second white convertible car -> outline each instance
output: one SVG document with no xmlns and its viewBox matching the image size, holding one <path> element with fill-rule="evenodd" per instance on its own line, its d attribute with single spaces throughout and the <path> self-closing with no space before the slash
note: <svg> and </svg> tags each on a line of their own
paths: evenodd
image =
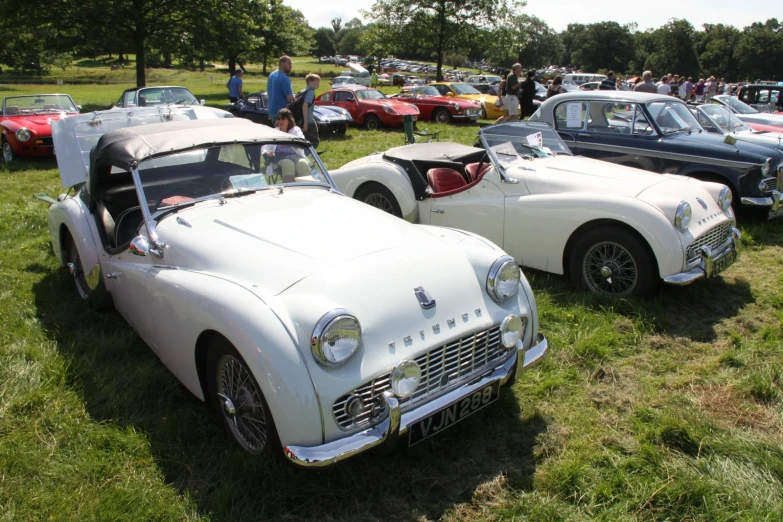
<svg viewBox="0 0 783 522">
<path fill-rule="evenodd" d="M 191 121 L 187 112 L 132 111 L 70 117 L 55 123 L 57 158 L 63 185 L 76 191 L 50 201 L 48 218 L 54 255 L 70 270 L 80 297 L 94 304 L 112 304 L 192 394 L 212 404 L 236 443 L 250 453 L 268 453 L 278 447 L 294 463 L 310 466 L 329 464 L 405 436 L 411 445 L 440 432 L 496 400 L 502 387 L 547 353 L 547 342 L 538 332 L 538 317 L 531 288 L 512 259 L 491 243 L 472 234 L 434 227 L 414 226 L 342 195 L 308 142 L 240 118 Z M 89 153 L 89 168 L 85 173 L 84 154 Z M 175 120 L 158 124 L 162 116 Z"/>
<path fill-rule="evenodd" d="M 471 231 L 499 244 L 521 265 L 559 274 L 568 273 L 578 287 L 608 296 L 651 295 L 660 281 L 681 286 L 717 275 L 736 260 L 735 240 L 739 238 L 731 208 L 732 195 L 727 186 L 674 175 L 660 175 L 596 160 L 574 157 L 553 129 L 546 123 L 521 122 L 487 126 L 480 131 L 481 148 L 449 143 L 424 143 L 400 147 L 353 161 L 331 173 L 342 192 L 407 220 Z"/>
</svg>

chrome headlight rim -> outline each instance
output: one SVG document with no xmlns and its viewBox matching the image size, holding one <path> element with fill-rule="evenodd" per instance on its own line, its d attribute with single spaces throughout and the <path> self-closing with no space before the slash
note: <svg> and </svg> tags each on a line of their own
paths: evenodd
<svg viewBox="0 0 783 522">
<path fill-rule="evenodd" d="M 721 190 L 719 195 L 718 202 L 721 208 L 724 212 L 728 212 L 731 208 L 733 197 L 731 190 L 725 185 Z"/>
<path fill-rule="evenodd" d="M 316 324 L 311 337 L 311 350 L 316 362 L 326 367 L 336 367 L 344 364 L 353 357 L 360 347 L 362 342 L 362 335 L 361 326 L 356 316 L 346 309 L 338 308 L 326 313 Z M 357 337 L 355 345 L 348 354 L 340 359 L 330 358 L 329 354 L 325 349 L 325 337 L 329 333 L 331 328 L 336 326 L 339 322 L 345 320 L 349 320 L 354 322 L 357 333 Z"/>
<path fill-rule="evenodd" d="M 18 140 L 22 142 L 26 142 L 30 140 L 32 138 L 32 134 L 29 129 L 25 128 L 27 127 L 22 127 L 15 132 L 15 135 Z"/>
<path fill-rule="evenodd" d="M 501 344 L 508 349 L 516 348 L 520 348 L 524 341 L 527 325 L 527 321 L 526 317 L 520 316 L 515 314 L 511 314 L 502 320 L 499 327 L 500 330 Z"/>
<path fill-rule="evenodd" d="M 692 209 L 690 205 L 687 201 L 683 200 L 678 206 L 675 214 L 674 223 L 675 227 L 684 233 L 686 231 L 691 221 L 692 215 Z"/>
<path fill-rule="evenodd" d="M 486 285 L 487 291 L 492 299 L 499 303 L 506 301 L 518 293 L 519 284 L 521 277 L 521 272 L 515 260 L 511 256 L 505 255 L 497 259 L 492 265 L 489 271 Z M 511 291 L 507 293 L 502 292 L 499 285 L 500 281 L 500 277 L 504 269 L 510 266 L 513 266 L 516 279 Z"/>
</svg>

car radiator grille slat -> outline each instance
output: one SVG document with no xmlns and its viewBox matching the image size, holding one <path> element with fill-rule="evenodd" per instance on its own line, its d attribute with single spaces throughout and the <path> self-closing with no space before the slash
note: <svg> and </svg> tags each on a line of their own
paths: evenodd
<svg viewBox="0 0 783 522">
<path fill-rule="evenodd" d="M 490 329 L 477 332 L 433 349 L 415 359 L 422 371 L 421 381 L 411 397 L 399 400 L 402 411 L 410 409 L 416 405 L 430 400 L 448 388 L 459 384 L 503 361 L 510 357 L 512 352 L 505 350 L 501 344 L 499 327 L 495 326 Z M 338 399 L 333 406 L 333 415 L 339 427 L 344 431 L 369 425 L 379 412 L 380 396 L 391 388 L 390 381 L 391 373 L 386 373 L 346 394 Z M 345 410 L 352 397 L 359 397 L 363 403 L 360 413 L 354 418 Z"/>
<path fill-rule="evenodd" d="M 774 190 L 778 189 L 780 182 L 778 175 L 778 178 L 772 177 L 765 178 L 760 182 L 759 187 L 763 192 L 770 192 Z"/>
<path fill-rule="evenodd" d="M 699 251 L 701 247 L 706 246 L 713 250 L 725 244 L 731 238 L 732 223 L 727 221 L 712 228 L 694 240 L 688 248 L 688 264 L 695 262 L 700 256 Z"/>
</svg>

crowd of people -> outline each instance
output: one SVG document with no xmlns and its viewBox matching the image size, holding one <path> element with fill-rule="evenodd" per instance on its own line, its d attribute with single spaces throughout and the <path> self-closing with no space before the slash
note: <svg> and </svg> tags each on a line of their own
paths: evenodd
<svg viewBox="0 0 783 522">
<path fill-rule="evenodd" d="M 641 77 L 637 77 L 633 83 L 633 92 L 647 92 L 673 96 L 688 101 L 708 102 L 715 96 L 721 94 L 731 94 L 731 86 L 722 78 L 718 81 L 713 75 L 705 79 L 700 77 L 695 84 L 692 77 L 686 77 L 670 73 L 661 77 L 657 84 L 653 79 L 652 71 L 645 71 Z M 630 89 L 631 85 L 626 85 L 625 91 Z"/>
</svg>

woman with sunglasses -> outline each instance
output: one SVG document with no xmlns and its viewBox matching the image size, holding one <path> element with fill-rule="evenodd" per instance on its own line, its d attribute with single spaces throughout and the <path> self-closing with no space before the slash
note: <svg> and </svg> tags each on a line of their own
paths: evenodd
<svg viewBox="0 0 783 522">
<path fill-rule="evenodd" d="M 264 156 L 268 159 L 275 161 L 281 170 L 281 175 L 284 183 L 290 183 L 295 182 L 295 177 L 298 176 L 302 177 L 310 175 L 310 164 L 305 155 L 305 149 L 298 147 L 294 147 L 286 145 L 266 145 L 262 148 Z M 281 108 L 277 114 L 275 128 L 298 138 L 305 139 L 304 135 L 300 128 L 296 125 L 294 118 L 290 110 L 286 108 Z"/>
</svg>

